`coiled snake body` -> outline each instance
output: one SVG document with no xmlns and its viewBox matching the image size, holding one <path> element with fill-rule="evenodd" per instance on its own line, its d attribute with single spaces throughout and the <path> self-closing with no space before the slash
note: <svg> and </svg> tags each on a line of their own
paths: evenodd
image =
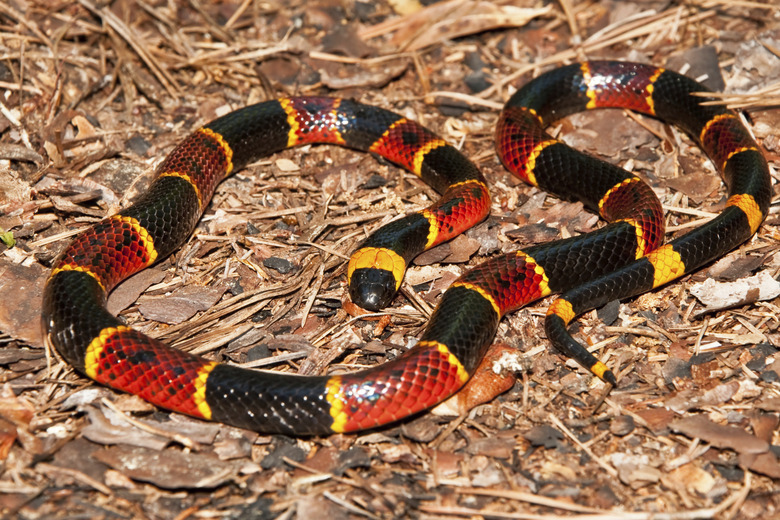
<svg viewBox="0 0 780 520">
<path fill-rule="evenodd" d="M 310 377 L 247 370 L 181 352 L 129 328 L 103 308 L 108 292 L 122 280 L 173 252 L 189 237 L 218 184 L 226 176 L 258 158 L 303 143 L 333 143 L 378 154 L 414 172 L 443 195 L 432 207 L 391 223 L 377 231 L 353 255 L 348 268 L 351 298 L 365 308 L 376 309 L 388 304 L 400 284 L 407 264 L 415 255 L 458 234 L 486 217 L 491 206 L 487 186 L 479 170 L 456 150 L 428 130 L 392 112 L 347 100 L 316 97 L 284 98 L 243 108 L 209 123 L 180 143 L 160 166 L 156 180 L 136 203 L 78 235 L 56 262 L 44 292 L 43 322 L 48 341 L 80 372 L 101 383 L 137 395 L 161 407 L 195 416 L 261 431 L 306 434 L 355 431 L 387 424 L 431 407 L 455 393 L 473 373 L 493 339 L 501 316 L 538 298 L 558 292 L 564 294 L 551 305 L 546 322 L 547 336 L 558 348 L 610 383 L 616 383 L 613 373 L 571 338 L 565 327 L 579 314 L 616 298 L 629 297 L 662 285 L 728 252 L 753 235 L 767 214 L 771 193 L 767 162 L 736 114 L 722 107 L 701 105 L 707 98 L 691 95 L 706 89 L 687 77 L 650 66 L 623 62 L 585 62 L 549 71 L 520 89 L 505 105 L 496 130 L 496 148 L 503 165 L 524 180 L 564 198 L 579 200 L 612 223 L 592 233 L 492 258 L 467 272 L 446 291 L 416 346 L 391 362 L 352 374 Z M 573 112 L 600 107 L 624 107 L 654 116 L 679 127 L 699 143 L 723 175 L 730 192 L 724 211 L 709 223 L 663 246 L 662 207 L 648 187 L 631 173 L 577 152 L 545 133 L 544 128 L 553 121 Z"/>
</svg>

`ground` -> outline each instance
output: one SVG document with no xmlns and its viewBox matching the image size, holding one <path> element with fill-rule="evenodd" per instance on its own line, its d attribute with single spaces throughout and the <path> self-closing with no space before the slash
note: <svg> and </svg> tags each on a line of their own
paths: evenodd
<svg viewBox="0 0 780 520">
<path fill-rule="evenodd" d="M 421 208 L 437 195 L 417 178 L 369 155 L 329 146 L 294 148 L 254 164 L 222 183 L 195 234 L 180 251 L 117 288 L 108 306 L 134 327 L 175 346 L 221 361 L 304 374 L 331 373 L 381 363 L 400 354 L 419 333 L 444 288 L 467 268 L 496 253 L 600 227 L 596 216 L 521 183 L 503 169 L 493 150 L 493 132 L 501 105 L 519 85 L 550 68 L 584 58 L 630 59 L 681 70 L 728 94 L 723 100 L 744 112 L 774 172 L 780 163 L 780 12 L 772 1 L 703 0 L 450 2 L 315 0 L 309 2 L 161 0 L 70 1 L 12 0 L 0 5 L 0 312 L 0 516 L 7 518 L 431 518 L 780 518 L 780 370 L 777 274 L 779 222 L 775 206 L 756 236 L 720 261 L 653 292 L 585 314 L 572 329 L 619 377 L 613 390 L 550 349 L 542 328 L 547 299 L 504 318 L 497 338 L 517 363 L 508 392 L 453 418 L 439 409 L 374 432 L 305 438 L 260 434 L 163 412 L 139 400 L 93 384 L 45 349 L 40 327 L 41 291 L 51 263 L 76 232 L 132 201 L 148 184 L 158 163 L 190 131 L 218 116 L 255 101 L 293 94 L 324 94 L 357 99 L 414 117 L 458 147 L 479 165 L 491 184 L 492 216 L 462 237 L 418 257 L 386 318 L 362 317 L 347 298 L 344 260 L 364 236 L 398 215 Z M 569 117 L 551 129 L 572 145 L 634 170 L 650 182 L 665 205 L 670 238 L 705 221 L 724 206 L 724 190 L 712 165 L 687 137 L 654 120 L 617 110 Z"/>
</svg>

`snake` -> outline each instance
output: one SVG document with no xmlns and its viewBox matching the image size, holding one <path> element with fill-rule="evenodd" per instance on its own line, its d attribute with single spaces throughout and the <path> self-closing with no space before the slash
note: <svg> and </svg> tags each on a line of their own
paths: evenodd
<svg viewBox="0 0 780 520">
<path fill-rule="evenodd" d="M 445 291 L 415 345 L 389 361 L 360 371 L 312 376 L 248 369 L 175 349 L 132 328 L 105 310 L 107 295 L 121 281 L 171 254 L 189 239 L 221 180 L 252 162 L 290 147 L 318 143 L 337 144 L 382 157 L 417 175 L 442 196 L 430 206 L 383 225 L 355 249 L 346 270 L 350 299 L 364 309 L 377 310 L 391 303 L 402 282 L 406 268 L 416 255 L 456 236 L 486 218 L 492 205 L 486 180 L 476 165 L 455 147 L 411 119 L 385 109 L 347 99 L 306 96 L 270 100 L 235 110 L 199 128 L 177 145 L 160 164 L 150 187 L 130 206 L 86 229 L 75 237 L 54 262 L 44 289 L 42 320 L 46 341 L 76 371 L 106 386 L 138 396 L 160 408 L 270 434 L 317 435 L 374 429 L 420 413 L 453 395 L 469 380 L 495 338 L 501 317 L 537 299 L 558 293 L 548 308 L 544 329 L 552 345 L 608 384 L 618 384 L 614 372 L 573 338 L 567 327 L 578 315 L 617 299 L 632 297 L 670 282 L 726 254 L 750 238 L 767 216 L 772 192 L 767 161 L 737 112 L 711 102 L 703 85 L 684 75 L 651 65 L 617 61 L 588 61 L 551 69 L 519 88 L 505 104 L 495 129 L 497 157 L 508 170 L 531 185 L 565 200 L 579 201 L 608 222 L 592 232 L 496 255 L 468 270 Z M 635 174 L 572 148 L 546 132 L 552 123 L 575 112 L 609 107 L 631 109 L 677 127 L 701 147 L 725 181 L 728 191 L 723 210 L 707 223 L 665 244 L 663 208 L 651 188 Z"/>
</svg>

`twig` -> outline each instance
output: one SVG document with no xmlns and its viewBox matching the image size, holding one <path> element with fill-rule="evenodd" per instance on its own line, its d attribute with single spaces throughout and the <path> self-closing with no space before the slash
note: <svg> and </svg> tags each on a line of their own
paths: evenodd
<svg viewBox="0 0 780 520">
<path fill-rule="evenodd" d="M 230 30 L 224 28 L 216 22 L 210 14 L 204 9 L 199 0 L 189 0 L 190 4 L 201 16 L 205 20 L 213 34 L 225 42 L 231 42 L 235 40 L 235 37 Z"/>
<path fill-rule="evenodd" d="M 39 470 L 42 474 L 49 475 L 56 473 L 69 476 L 79 481 L 108 496 L 114 495 L 111 489 L 88 475 L 75 469 L 55 465 L 42 462 L 36 465 L 36 470 Z"/>
<path fill-rule="evenodd" d="M 611 511 L 592 509 L 584 514 L 573 517 L 569 515 L 547 514 L 537 514 L 522 512 L 507 512 L 492 510 L 487 515 L 485 509 L 481 510 L 463 507 L 433 506 L 424 505 L 419 508 L 424 512 L 475 517 L 485 517 L 518 520 L 579 520 L 700 520 L 716 518 L 728 508 L 727 518 L 733 518 L 751 491 L 752 479 L 750 472 L 746 472 L 743 488 L 731 495 L 716 507 L 684 511 L 662 512 L 655 511 L 649 512 Z M 511 491 L 468 488 L 464 493 L 497 496 L 513 500 L 571 511 L 580 512 L 571 508 L 571 504 L 526 493 Z"/>
<path fill-rule="evenodd" d="M 426 103 L 434 104 L 437 97 L 448 98 L 460 101 L 462 101 L 471 105 L 481 106 L 495 110 L 501 110 L 503 107 L 503 103 L 483 99 L 477 96 L 451 91 L 434 91 L 428 93 L 424 96 Z"/>
<path fill-rule="evenodd" d="M 31 22 L 29 18 L 22 13 L 20 13 L 8 5 L 8 2 L 0 2 L 0 13 L 3 13 L 29 29 L 37 37 L 54 53 L 54 45 L 50 39 L 35 25 Z"/>
<path fill-rule="evenodd" d="M 307 319 L 322 285 L 324 277 L 324 264 L 320 264 L 314 285 L 313 285 L 309 296 L 302 310 L 301 327 L 302 329 L 306 324 Z"/>
<path fill-rule="evenodd" d="M 101 17 L 106 24 L 129 44 L 157 78 L 171 96 L 177 96 L 179 90 L 173 78 L 161 67 L 158 64 L 135 37 L 131 29 L 107 8 L 97 8 L 93 3 L 88 0 L 79 0 L 80 4 L 97 16 Z"/>
<path fill-rule="evenodd" d="M 569 0 L 557 0 L 563 11 L 572 36 L 572 43 L 576 46 L 582 43 L 582 38 L 580 32 L 578 24 L 569 4 Z"/>
<path fill-rule="evenodd" d="M 188 448 L 195 450 L 199 448 L 199 444 L 195 441 L 181 434 L 154 427 L 144 422 L 139 421 L 126 414 L 117 407 L 114 403 L 107 399 L 103 398 L 102 403 L 114 412 L 120 417 L 130 424 L 142 430 L 174 441 Z"/>
<path fill-rule="evenodd" d="M 554 414 L 550 413 L 549 416 L 550 421 L 566 435 L 585 452 L 600 466 L 609 474 L 613 477 L 617 478 L 618 474 L 617 470 L 603 461 L 600 457 L 596 456 L 591 449 L 582 443 L 558 418 Z"/>
<path fill-rule="evenodd" d="M 567 511 L 582 513 L 601 513 L 603 510 L 577 504 L 567 500 L 561 500 L 547 497 L 531 493 L 511 490 L 497 490 L 486 488 L 464 488 L 456 490 L 459 494 L 488 496 L 505 498 L 510 500 L 514 500 L 536 505 Z"/>
<path fill-rule="evenodd" d="M 353 504 L 352 503 L 338 497 L 329 491 L 324 491 L 323 496 L 353 513 L 368 517 L 373 519 L 380 520 L 380 517 L 377 516 L 368 511 Z"/>
</svg>

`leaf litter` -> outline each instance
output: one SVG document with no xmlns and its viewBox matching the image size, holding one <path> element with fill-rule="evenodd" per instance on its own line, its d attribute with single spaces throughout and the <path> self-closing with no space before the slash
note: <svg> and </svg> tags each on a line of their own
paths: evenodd
<svg viewBox="0 0 780 520">
<path fill-rule="evenodd" d="M 285 152 L 240 172 L 222 184 L 194 238 L 171 258 L 116 290 L 111 307 L 131 325 L 178 347 L 237 363 L 291 372 L 331 373 L 371 366 L 401 354 L 418 334 L 442 290 L 464 269 L 490 254 L 587 231 L 598 225 L 591 214 L 517 182 L 500 167 L 491 148 L 497 110 L 516 86 L 548 68 L 588 56 L 640 60 L 689 71 L 717 90 L 723 79 L 723 102 L 748 110 L 751 126 L 775 170 L 778 164 L 780 20 L 771 2 L 718 0 L 618 2 L 569 0 L 540 6 L 532 2 L 335 2 L 170 1 L 50 2 L 12 0 L 0 6 L 0 228 L 15 237 L 16 247 L 0 246 L 0 374 L 3 384 L 0 400 L 0 509 L 2 516 L 24 518 L 306 518 L 331 514 L 335 518 L 680 518 L 768 518 L 778 515 L 780 372 L 777 294 L 761 292 L 776 284 L 778 220 L 775 206 L 756 237 L 722 260 L 667 287 L 612 307 L 607 326 L 590 313 L 574 324 L 577 335 L 619 374 L 620 385 L 607 394 L 600 382 L 548 349 L 542 323 L 547 301 L 505 317 L 498 333 L 506 393 L 483 404 L 478 396 L 440 416 L 430 413 L 372 433 L 296 439 L 258 434 L 176 416 L 90 383 L 41 349 L 40 290 L 52 260 L 77 230 L 124 205 L 146 187 L 153 167 L 188 132 L 219 114 L 276 95 L 329 93 L 381 105 L 423 122 L 475 158 L 490 180 L 495 207 L 485 224 L 420 259 L 401 295 L 382 316 L 361 314 L 345 300 L 344 259 L 363 237 L 398 214 L 423 207 L 436 195 L 417 179 L 388 165 L 341 149 L 314 146 Z M 572 116 L 555 128 L 565 139 L 610 161 L 629 166 L 652 183 L 664 204 L 671 236 L 704 222 L 723 207 L 723 192 L 708 162 L 690 141 L 657 122 L 616 112 Z"/>
</svg>

